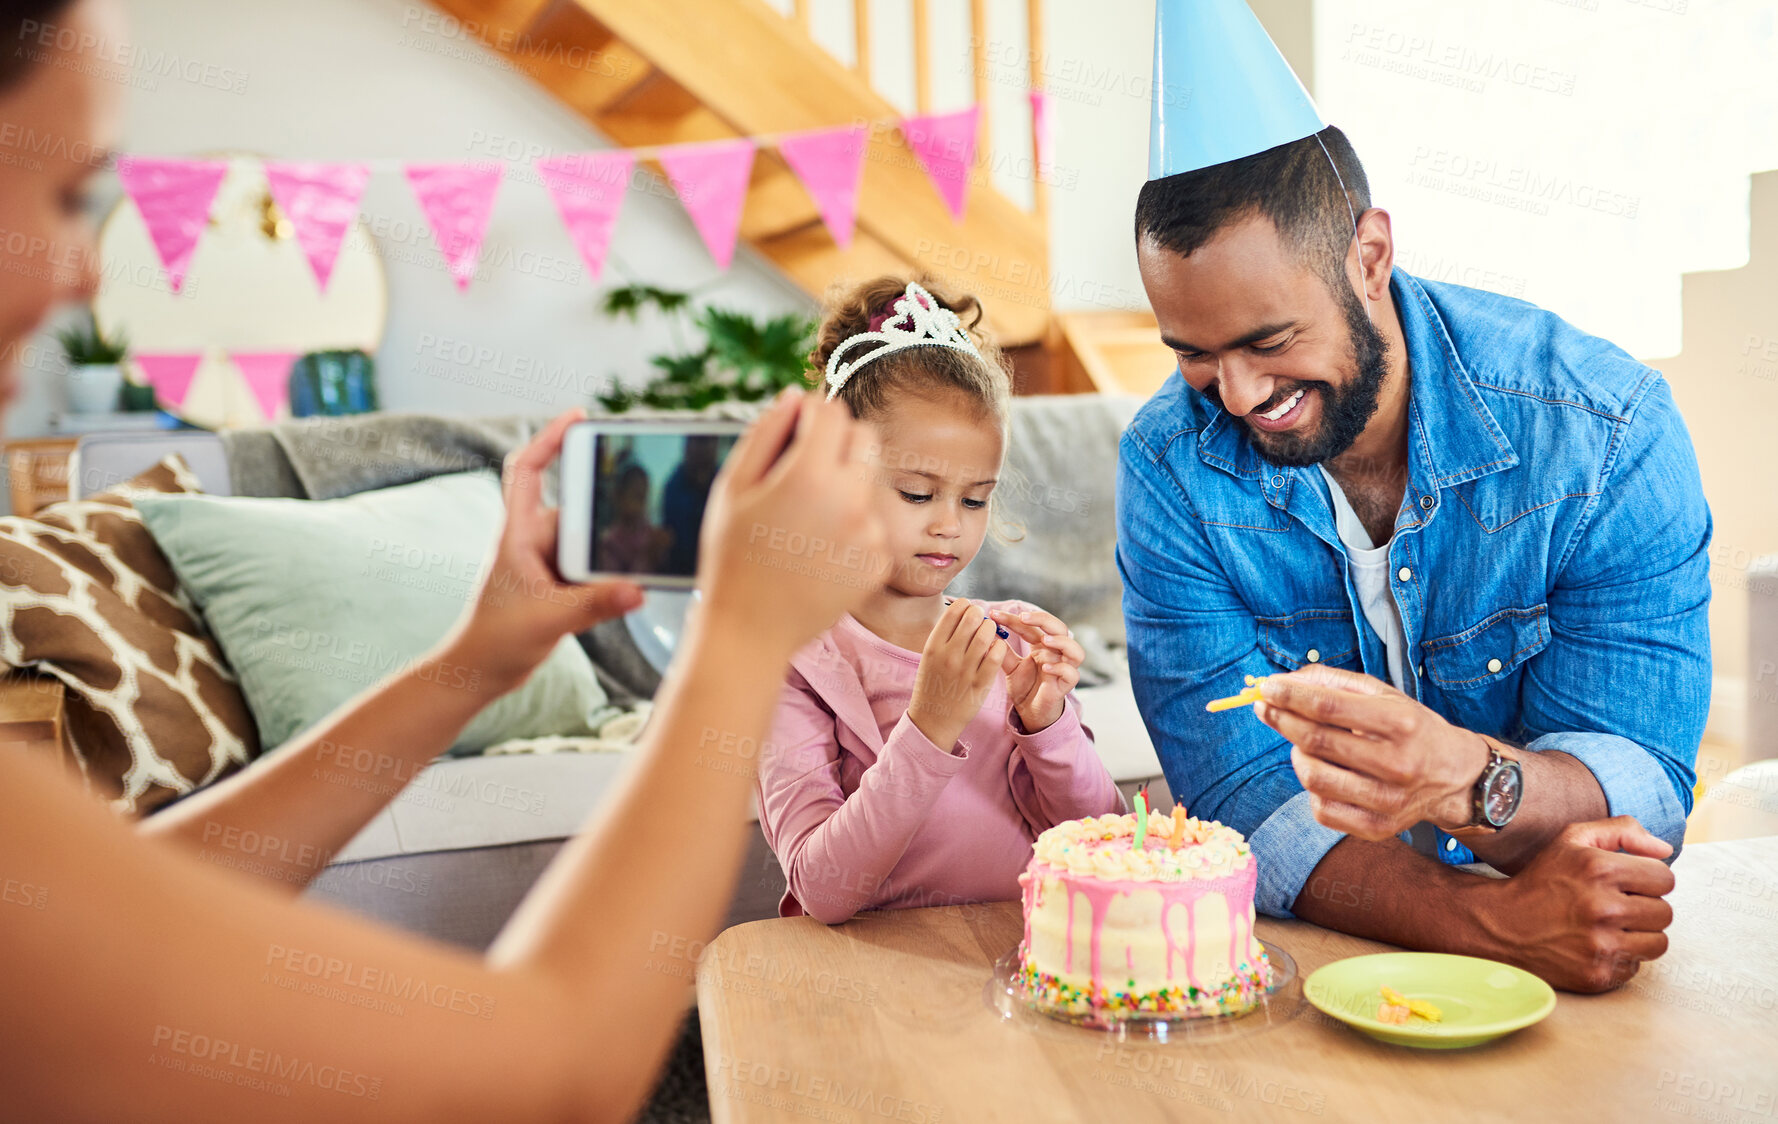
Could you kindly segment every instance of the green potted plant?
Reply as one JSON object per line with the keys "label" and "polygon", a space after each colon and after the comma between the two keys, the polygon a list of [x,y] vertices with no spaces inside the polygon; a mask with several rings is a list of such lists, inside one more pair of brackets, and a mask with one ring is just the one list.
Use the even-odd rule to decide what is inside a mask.
{"label": "green potted plant", "polygon": [[103,413],[118,409],[124,379],[121,365],[128,346],[123,338],[108,339],[98,328],[89,311],[83,321],[61,329],[56,335],[68,359],[66,384],[70,409],[77,413]]}
{"label": "green potted plant", "polygon": [[[698,409],[727,400],[754,401],[768,398],[786,385],[801,384],[816,323],[810,316],[794,313],[759,320],[746,313],[710,306],[693,309],[691,294],[634,283],[608,292],[603,307],[607,315],[637,319],[644,308],[653,308],[666,317],[678,352],[653,356],[649,362],[659,373],[639,388],[616,385],[596,397],[604,409],[617,414],[637,406],[659,409]],[[703,336],[701,347],[687,348],[683,329],[688,324]]]}

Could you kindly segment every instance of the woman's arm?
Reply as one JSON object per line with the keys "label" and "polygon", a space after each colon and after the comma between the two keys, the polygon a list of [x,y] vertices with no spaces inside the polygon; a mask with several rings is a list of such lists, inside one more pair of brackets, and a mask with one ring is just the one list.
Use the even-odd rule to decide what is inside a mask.
{"label": "woman's arm", "polygon": [[549,567],[554,554],[556,512],[542,505],[541,478],[560,447],[566,429],[585,415],[573,410],[555,419],[529,445],[509,456],[503,479],[507,515],[475,601],[452,632],[410,668],[362,692],[294,742],[232,776],[142,821],[138,829],[145,836],[170,840],[195,850],[207,862],[260,875],[294,895],[429,763],[446,750],[475,714],[515,687],[549,655],[562,635],[581,631],[641,604],[641,588],[627,581],[572,587],[559,585]]}
{"label": "woman's arm", "polygon": [[[865,504],[865,474],[852,468],[857,429],[843,408],[806,399],[799,418],[794,399],[775,405],[732,453],[707,517],[700,584],[707,592],[626,780],[525,901],[486,961],[300,902],[200,861],[186,849],[145,842],[74,789],[48,762],[8,751],[0,757],[0,875],[42,889],[0,925],[0,962],[12,965],[10,1017],[0,1021],[0,1079],[22,1119],[427,1121],[449,1119],[623,1120],[638,1107],[683,1010],[684,976],[648,970],[647,957],[663,936],[707,941],[727,904],[748,818],[745,780],[694,765],[699,740],[711,735],[762,736],[790,654],[863,594],[836,574],[792,577],[784,559],[748,543],[757,527],[840,539],[880,555],[882,531]],[[535,639],[519,620],[510,641],[520,651]],[[794,422],[798,438],[774,464]]]}

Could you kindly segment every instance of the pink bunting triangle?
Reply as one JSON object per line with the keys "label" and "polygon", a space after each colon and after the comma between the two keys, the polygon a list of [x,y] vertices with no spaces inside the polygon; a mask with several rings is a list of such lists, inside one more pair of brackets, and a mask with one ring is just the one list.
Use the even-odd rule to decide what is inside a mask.
{"label": "pink bunting triangle", "polygon": [[205,227],[215,194],[228,170],[227,162],[123,156],[117,160],[116,170],[123,187],[136,204],[165,269],[171,291],[179,293],[197,243]]}
{"label": "pink bunting triangle", "polygon": [[371,172],[367,164],[290,163],[266,162],[265,168],[269,189],[276,204],[292,224],[298,244],[304,252],[322,292],[326,291],[346,230],[357,217],[358,206]]}
{"label": "pink bunting triangle", "polygon": [[131,357],[141,370],[147,383],[162,401],[175,407],[183,406],[198,367],[203,357],[201,353],[158,353],[134,352]]}
{"label": "pink bunting triangle", "polygon": [[300,353],[294,352],[230,352],[229,356],[240,371],[267,421],[273,420],[279,409],[288,401],[288,381],[290,369]]}
{"label": "pink bunting triangle", "polygon": [[562,217],[572,240],[588,268],[591,279],[598,280],[634,164],[634,156],[627,151],[618,150],[557,157],[538,161],[536,166]]}
{"label": "pink bunting triangle", "polygon": [[812,197],[825,224],[841,249],[849,247],[854,232],[859,185],[862,175],[868,127],[861,125],[793,134],[782,137],[778,143],[778,150]]}
{"label": "pink bunting triangle", "polygon": [[903,119],[902,132],[955,219],[962,219],[968,188],[968,174],[974,163],[979,107],[948,114],[935,114]]}
{"label": "pink bunting triangle", "polygon": [[1054,150],[1054,123],[1049,111],[1050,105],[1047,93],[1039,88],[1029,92],[1033,128],[1034,162],[1037,179],[1047,179],[1051,176]]}
{"label": "pink bunting triangle", "polygon": [[755,152],[752,140],[743,139],[671,146],[660,150],[658,158],[711,255],[724,270],[731,263]]}
{"label": "pink bunting triangle", "polygon": [[502,178],[504,164],[493,163],[411,164],[406,167],[406,174],[459,289],[466,290],[474,274],[481,246],[491,214],[493,198]]}

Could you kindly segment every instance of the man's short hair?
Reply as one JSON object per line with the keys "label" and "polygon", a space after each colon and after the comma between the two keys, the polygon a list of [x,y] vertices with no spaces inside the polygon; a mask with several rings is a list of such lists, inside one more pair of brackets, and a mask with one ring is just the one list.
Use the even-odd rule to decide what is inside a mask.
{"label": "man's short hair", "polygon": [[1247,157],[1145,183],[1138,197],[1134,229],[1139,247],[1145,240],[1163,249],[1188,257],[1225,227],[1257,215],[1267,217],[1304,262],[1332,286],[1342,283],[1347,250],[1354,235],[1354,217],[1370,206],[1368,181],[1356,153],[1342,131],[1331,125],[1319,133]]}

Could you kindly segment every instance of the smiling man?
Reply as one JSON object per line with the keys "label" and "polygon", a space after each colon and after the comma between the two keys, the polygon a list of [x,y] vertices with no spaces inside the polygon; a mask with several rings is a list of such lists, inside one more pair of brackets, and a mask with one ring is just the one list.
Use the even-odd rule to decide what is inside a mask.
{"label": "smiling man", "polygon": [[[1164,339],[1180,364],[1123,438],[1118,489],[1119,552],[1135,692],[1174,794],[1198,816],[1218,818],[1247,833],[1260,860],[1259,908],[1411,947],[1484,956],[1519,964],[1573,991],[1615,987],[1666,948],[1668,860],[1682,840],[1710,687],[1707,562],[1710,523],[1690,442],[1662,376],[1610,345],[1525,302],[1415,278],[1395,268],[1390,216],[1372,205],[1362,165],[1341,131],[1324,126],[1276,53],[1224,50],[1218,36],[1265,36],[1239,0],[1162,4],[1157,35],[1184,50],[1223,132],[1215,138],[1160,118],[1135,219],[1139,266]],[[1239,690],[1245,675],[1271,676],[1253,713],[1205,713],[1206,701]],[[1223,23],[1210,30],[1169,25],[1209,10]],[[1177,74],[1182,52],[1157,50],[1157,74]],[[1477,861],[1510,876],[1494,880],[1457,868]]]}

